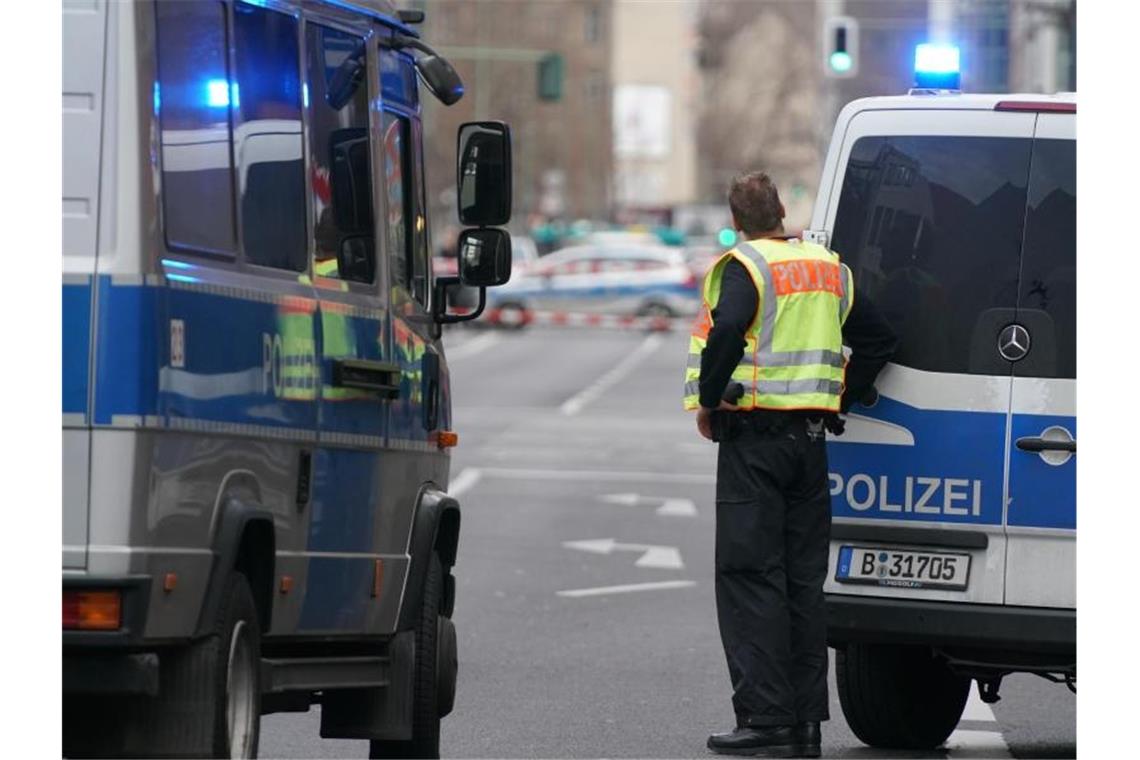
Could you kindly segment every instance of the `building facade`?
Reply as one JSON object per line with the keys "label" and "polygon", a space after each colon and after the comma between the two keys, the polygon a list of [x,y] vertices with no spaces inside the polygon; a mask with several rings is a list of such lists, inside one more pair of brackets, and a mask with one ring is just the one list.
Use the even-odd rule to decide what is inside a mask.
{"label": "building facade", "polygon": [[[425,99],[425,159],[430,201],[437,219],[455,219],[454,190],[455,133],[460,122],[495,118],[511,124],[514,174],[514,225],[521,227],[538,216],[551,219],[601,218],[609,215],[612,197],[612,160],[611,89],[612,24],[609,3],[602,0],[552,0],[537,2],[518,0],[422,0],[414,6],[425,11],[426,18],[422,28],[426,40],[452,62],[465,83],[465,98],[450,108]],[[556,99],[543,99],[539,92],[539,62],[559,57],[560,93]],[[437,227],[436,237],[446,234]]]}

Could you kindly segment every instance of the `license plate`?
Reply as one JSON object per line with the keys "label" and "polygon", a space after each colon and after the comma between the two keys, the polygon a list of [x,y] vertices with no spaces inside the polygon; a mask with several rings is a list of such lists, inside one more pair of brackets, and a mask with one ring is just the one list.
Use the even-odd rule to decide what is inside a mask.
{"label": "license plate", "polygon": [[970,562],[969,554],[920,551],[843,545],[839,548],[835,579],[843,583],[861,583],[906,588],[939,588],[963,590],[967,588]]}

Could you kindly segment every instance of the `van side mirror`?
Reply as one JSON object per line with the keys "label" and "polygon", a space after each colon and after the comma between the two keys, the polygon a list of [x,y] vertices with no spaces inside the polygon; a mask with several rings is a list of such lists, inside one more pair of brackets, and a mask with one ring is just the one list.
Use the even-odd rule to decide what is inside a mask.
{"label": "van side mirror", "polygon": [[431,93],[446,106],[452,105],[460,100],[465,92],[462,80],[449,61],[439,55],[426,55],[415,60],[416,70]]}
{"label": "van side mirror", "polygon": [[462,224],[481,226],[504,225],[510,220],[512,200],[510,134],[507,123],[493,122],[469,122],[461,125],[458,133],[457,172],[459,217]]}
{"label": "van side mirror", "polygon": [[492,287],[502,285],[509,281],[512,261],[510,236],[506,231],[495,229],[470,229],[462,232],[459,238],[459,274],[462,284],[475,287]]}

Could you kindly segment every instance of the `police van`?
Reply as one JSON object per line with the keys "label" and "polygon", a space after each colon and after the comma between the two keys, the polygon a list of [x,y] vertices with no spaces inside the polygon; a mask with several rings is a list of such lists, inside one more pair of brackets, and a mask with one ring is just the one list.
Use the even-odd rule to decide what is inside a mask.
{"label": "police van", "polygon": [[64,751],[67,755],[256,757],[261,714],[321,707],[321,736],[369,739],[372,757],[438,756],[440,718],[452,709],[456,685],[455,579],[461,507],[447,492],[452,431],[448,366],[440,340],[441,325],[466,318],[448,312],[447,289],[461,284],[483,290],[510,278],[510,239],[504,231],[511,205],[509,129],[498,121],[463,124],[457,136],[457,192],[463,231],[458,277],[431,277],[421,96],[426,92],[450,106],[463,95],[461,79],[413,28],[424,14],[397,10],[385,0],[143,0],[131,3],[92,1],[64,3],[63,396],[63,512],[62,599]]}
{"label": "police van", "polygon": [[983,95],[931,90],[853,101],[840,112],[830,143],[808,239],[829,244],[853,270],[857,297],[870,298],[893,326],[899,339],[898,352],[877,380],[877,393],[852,408],[844,435],[828,443],[833,521],[827,594],[830,644],[835,647],[839,696],[847,722],[862,742],[882,748],[930,748],[942,743],[958,723],[974,680],[984,701],[996,701],[1003,676],[1017,672],[1034,673],[1076,689],[1076,504],[1075,95]]}

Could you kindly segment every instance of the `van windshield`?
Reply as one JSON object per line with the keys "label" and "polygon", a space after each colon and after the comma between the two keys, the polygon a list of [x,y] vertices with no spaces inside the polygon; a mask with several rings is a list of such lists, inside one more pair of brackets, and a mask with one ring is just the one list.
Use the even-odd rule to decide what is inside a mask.
{"label": "van windshield", "polygon": [[872,299],[890,322],[901,340],[895,362],[926,371],[984,374],[1000,373],[990,342],[981,340],[995,315],[1015,308],[1032,142],[1023,138],[920,136],[861,137],[853,146],[845,175],[831,245],[853,271],[857,294]]}

